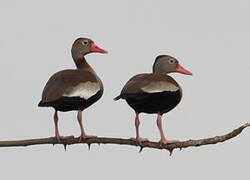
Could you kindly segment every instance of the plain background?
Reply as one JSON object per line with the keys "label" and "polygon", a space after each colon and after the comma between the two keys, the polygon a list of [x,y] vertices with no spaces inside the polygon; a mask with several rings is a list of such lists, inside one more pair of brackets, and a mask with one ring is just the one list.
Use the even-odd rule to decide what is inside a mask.
{"label": "plain background", "polygon": [[[250,85],[249,81],[250,57],[249,51],[250,43],[250,1],[246,0],[197,1],[193,0],[186,1],[154,0],[137,1],[133,0],[77,1],[30,1],[0,0],[0,53],[1,111],[0,140],[8,140],[47,137],[54,136],[53,109],[37,107],[44,86],[48,79],[53,73],[63,69],[75,68],[70,51],[73,41],[79,37],[89,37],[95,41],[97,45],[109,51],[109,54],[91,54],[86,57],[103,81],[105,89],[102,99],[88,109],[83,113],[84,125],[87,133],[100,136],[129,138],[135,136],[134,121],[134,113],[124,101],[113,102],[113,98],[118,95],[122,87],[130,77],[138,73],[151,72],[151,68],[156,56],[160,54],[168,54],[176,57],[185,68],[193,72],[194,76],[187,76],[180,74],[172,74],[182,87],[184,94],[182,101],[174,110],[164,116],[163,126],[167,138],[184,140],[210,137],[227,133],[250,120],[249,115]],[[129,146],[107,145],[93,145],[90,152],[86,145],[77,145],[69,146],[66,153],[61,145],[41,145],[23,148],[0,148],[0,159],[1,179],[108,179],[173,179],[245,179],[249,178],[250,142],[250,130],[245,130],[239,136],[224,143],[196,148],[188,148],[181,151],[175,150],[173,156],[169,157],[169,152],[152,149],[144,149],[142,153],[138,153],[139,148]],[[59,124],[61,134],[79,136],[80,132],[76,117],[76,112],[59,113]],[[141,114],[141,136],[146,137],[154,141],[158,141],[160,137],[156,124],[156,115]]]}

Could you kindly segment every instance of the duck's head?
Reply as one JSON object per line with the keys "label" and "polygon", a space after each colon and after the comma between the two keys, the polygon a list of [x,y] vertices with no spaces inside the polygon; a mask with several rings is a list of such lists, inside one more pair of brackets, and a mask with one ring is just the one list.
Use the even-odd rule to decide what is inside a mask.
{"label": "duck's head", "polygon": [[173,72],[177,72],[188,75],[192,75],[193,74],[189,71],[183,68],[179,63],[177,59],[168,55],[158,55],[153,65],[153,73],[165,74]]}
{"label": "duck's head", "polygon": [[79,59],[83,59],[84,56],[90,53],[95,53],[93,52],[100,53],[107,53],[107,51],[103,49],[102,49],[95,44],[94,41],[88,38],[79,38],[75,40],[72,46],[71,52],[72,54],[73,59],[75,60]]}

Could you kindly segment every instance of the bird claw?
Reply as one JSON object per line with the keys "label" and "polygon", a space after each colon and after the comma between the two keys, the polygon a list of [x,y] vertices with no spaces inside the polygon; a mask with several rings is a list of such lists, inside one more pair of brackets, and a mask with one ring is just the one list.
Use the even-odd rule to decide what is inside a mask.
{"label": "bird claw", "polygon": [[73,136],[62,136],[56,135],[56,138],[58,142],[61,142],[61,140],[65,140],[72,139],[75,137]]}
{"label": "bird claw", "polygon": [[[161,146],[168,144],[171,144],[181,142],[178,140],[173,140],[162,139],[158,142],[162,145]],[[170,148],[172,149],[168,149],[170,153],[170,157],[173,153],[174,148]]]}
{"label": "bird claw", "polygon": [[178,140],[172,140],[162,139],[158,142],[162,145],[171,144],[181,142]]}

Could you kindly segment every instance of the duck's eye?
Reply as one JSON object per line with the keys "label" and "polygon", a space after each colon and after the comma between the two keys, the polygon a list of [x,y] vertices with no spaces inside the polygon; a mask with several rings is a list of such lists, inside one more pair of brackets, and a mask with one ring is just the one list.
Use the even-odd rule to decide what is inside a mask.
{"label": "duck's eye", "polygon": [[171,64],[174,64],[175,62],[175,60],[174,59],[170,59],[167,61]]}
{"label": "duck's eye", "polygon": [[85,47],[86,46],[88,45],[88,41],[87,40],[83,40],[82,43]]}

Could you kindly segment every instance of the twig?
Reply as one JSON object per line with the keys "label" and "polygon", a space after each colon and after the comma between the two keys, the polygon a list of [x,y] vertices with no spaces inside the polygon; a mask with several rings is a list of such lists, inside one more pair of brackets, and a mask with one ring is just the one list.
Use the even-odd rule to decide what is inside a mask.
{"label": "twig", "polygon": [[140,146],[140,153],[144,147],[145,148],[165,149],[169,151],[171,156],[174,149],[179,148],[181,149],[184,148],[195,146],[196,147],[204,145],[213,144],[214,144],[228,140],[235,137],[241,133],[243,129],[244,129],[249,126],[250,126],[250,122],[243,125],[229,133],[221,136],[215,136],[215,137],[196,140],[189,140],[171,144],[163,145],[157,142],[143,142],[139,145],[134,141],[130,139],[114,138],[101,137],[82,140],[80,143],[78,138],[74,138],[65,140],[63,140],[59,142],[54,137],[35,139],[22,140],[6,141],[0,141],[0,147],[27,146],[33,145],[50,144],[63,144],[66,150],[66,145],[70,145],[74,144],[83,143],[88,144],[88,145],[90,149],[90,145],[95,143],[100,144],[116,144],[125,145]]}

